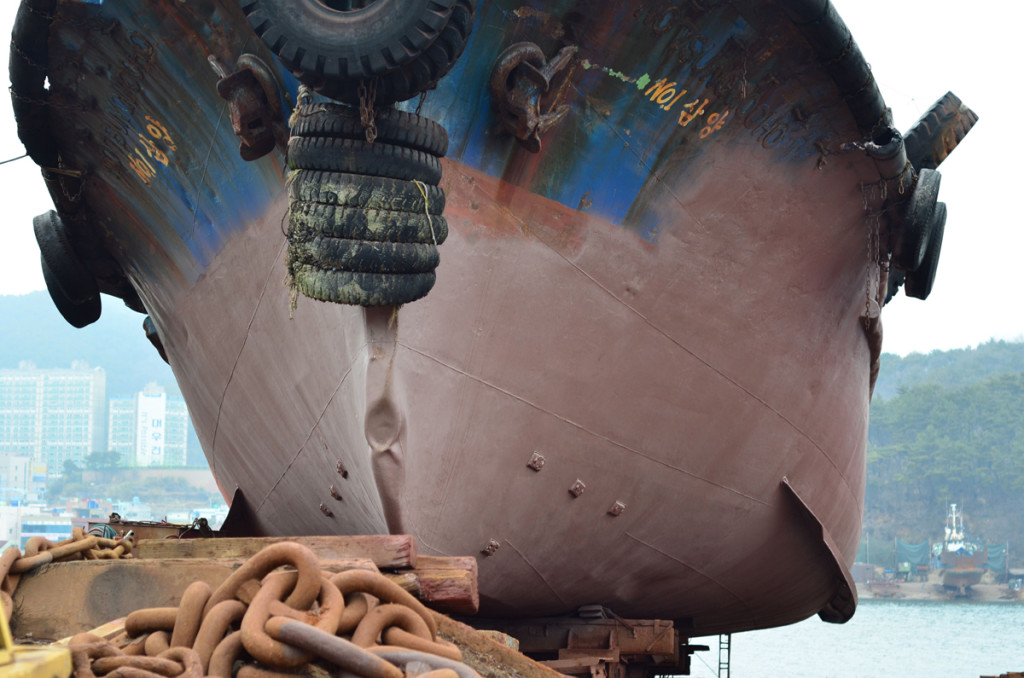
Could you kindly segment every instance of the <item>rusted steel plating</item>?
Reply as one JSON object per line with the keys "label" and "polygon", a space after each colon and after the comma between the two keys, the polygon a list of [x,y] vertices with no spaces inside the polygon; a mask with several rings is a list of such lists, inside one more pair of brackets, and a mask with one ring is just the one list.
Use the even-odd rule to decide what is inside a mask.
{"label": "rusted steel plating", "polygon": [[[434,615],[408,592],[378,573],[356,569],[335,574],[321,571],[318,559],[308,548],[296,543],[284,542],[272,545],[258,553],[213,591],[203,582],[195,582],[185,590],[178,608],[151,608],[132,612],[125,620],[124,633],[110,641],[91,634],[80,634],[70,639],[75,678],[92,678],[105,675],[120,678],[199,676],[262,678],[318,661],[331,664],[345,672],[366,678],[403,678],[412,675],[434,678],[480,678],[474,670],[462,663],[459,647],[438,638]],[[246,664],[235,673],[236,660],[258,660],[259,665]],[[371,606],[367,597],[372,596],[382,604]],[[0,564],[14,562],[6,553]]]}

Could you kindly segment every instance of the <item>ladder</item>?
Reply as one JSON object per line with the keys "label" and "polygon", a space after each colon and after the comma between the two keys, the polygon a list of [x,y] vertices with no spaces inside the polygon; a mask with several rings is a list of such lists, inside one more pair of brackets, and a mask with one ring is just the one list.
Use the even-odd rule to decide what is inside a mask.
{"label": "ladder", "polygon": [[721,634],[719,637],[719,664],[717,674],[718,678],[730,678],[731,634]]}

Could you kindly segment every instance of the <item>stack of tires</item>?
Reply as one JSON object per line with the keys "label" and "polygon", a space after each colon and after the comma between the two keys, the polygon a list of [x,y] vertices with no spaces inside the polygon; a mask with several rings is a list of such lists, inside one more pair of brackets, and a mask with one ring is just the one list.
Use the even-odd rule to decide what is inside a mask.
{"label": "stack of tires", "polygon": [[453,67],[470,37],[476,0],[242,0],[241,4],[255,32],[302,84],[331,101],[304,99],[291,118],[288,150],[290,205],[288,233],[288,270],[295,287],[306,296],[325,301],[368,306],[400,305],[421,298],[432,288],[439,259],[437,247],[446,238],[448,228],[443,216],[444,194],[440,188],[441,162],[449,141],[442,126],[421,116],[397,110],[393,105],[429,90]]}
{"label": "stack of tires", "polygon": [[292,170],[289,182],[288,269],[295,287],[306,296],[324,301],[367,306],[399,305],[421,298],[432,289],[439,260],[438,246],[447,238],[448,228],[442,213],[445,203],[444,191],[437,186],[441,176],[440,160],[447,148],[447,134],[440,125],[421,116],[392,109],[376,112],[377,140],[367,143],[358,111],[340,104],[308,103],[297,107],[293,120],[288,159]]}

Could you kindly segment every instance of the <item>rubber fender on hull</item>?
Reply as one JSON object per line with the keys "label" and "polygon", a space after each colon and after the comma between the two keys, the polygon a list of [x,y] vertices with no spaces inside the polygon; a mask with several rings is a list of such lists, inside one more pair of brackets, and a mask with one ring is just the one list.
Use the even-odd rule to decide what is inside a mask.
{"label": "rubber fender on hull", "polygon": [[362,81],[350,79],[329,79],[314,89],[324,96],[351,104],[359,104],[365,96],[373,100],[375,105],[379,106],[408,100],[435,87],[440,80],[450,71],[466,47],[472,31],[476,0],[456,0],[452,7],[450,19],[434,42],[416,59],[394,70],[377,77],[372,81],[372,94],[369,87],[364,91]]}
{"label": "rubber fender on hull", "polygon": [[942,175],[937,170],[921,169],[908,203],[904,220],[896,232],[893,247],[893,261],[897,267],[908,272],[916,271],[921,265],[926,252],[933,225],[933,219]]}
{"label": "rubber fender on hull", "polygon": [[243,0],[241,4],[254,31],[300,81],[326,97],[357,105],[368,98],[371,106],[404,101],[432,88],[449,71],[464,49],[472,29],[475,0],[374,0],[359,7],[340,9],[339,4],[314,0]]}
{"label": "rubber fender on hull", "polygon": [[[446,153],[449,141],[447,132],[440,124],[426,117],[388,107],[374,111],[374,122],[377,136],[376,141],[417,150],[442,158]],[[358,139],[365,139],[366,131],[359,111],[356,107],[335,103],[320,102],[295,108],[290,133],[295,137],[320,137]]]}
{"label": "rubber fender on hull", "polygon": [[34,232],[42,257],[46,261],[51,272],[57,275],[55,280],[60,287],[63,294],[77,304],[98,295],[98,287],[95,279],[80,261],[74,250],[66,227],[57,213],[52,210],[33,218]]}
{"label": "rubber fender on hull", "polygon": [[905,292],[908,296],[923,300],[927,299],[931,292],[936,276],[941,250],[947,214],[946,203],[938,202],[934,211],[928,246],[925,252],[923,260],[917,270],[906,274]]}
{"label": "rubber fender on hull", "polygon": [[378,142],[370,143],[364,140],[327,137],[303,137],[293,136],[288,143],[288,161],[290,169],[307,169],[389,177],[406,180],[418,180],[429,185],[438,185],[442,172],[439,157],[411,148]]}
{"label": "rubber fender on hull", "polygon": [[80,328],[96,321],[100,317],[101,305],[97,281],[81,262],[75,252],[65,225],[57,213],[52,210],[33,218],[33,228],[40,251],[43,275],[50,296],[61,315],[73,326]]}
{"label": "rubber fender on hull", "polygon": [[960,143],[978,120],[978,115],[962,103],[960,99],[951,92],[947,92],[922,116],[904,136],[907,156],[916,169],[936,169],[939,165]]}
{"label": "rubber fender on hull", "polygon": [[63,318],[72,326],[80,329],[98,320],[101,314],[101,302],[99,294],[79,303],[72,300],[63,293],[62,288],[58,281],[58,277],[49,267],[45,258],[41,256],[40,260],[45,284],[52,301]]}
{"label": "rubber fender on hull", "polygon": [[454,0],[376,0],[363,6],[349,9],[336,9],[329,3],[316,0],[244,0],[241,4],[252,28],[290,70],[303,73],[312,79],[366,79],[386,73],[402,66],[417,58],[435,40],[449,20]]}

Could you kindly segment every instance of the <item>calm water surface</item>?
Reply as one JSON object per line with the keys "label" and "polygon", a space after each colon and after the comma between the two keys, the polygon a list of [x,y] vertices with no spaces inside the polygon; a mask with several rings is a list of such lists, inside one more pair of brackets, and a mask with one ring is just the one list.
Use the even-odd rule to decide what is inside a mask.
{"label": "calm water surface", "polygon": [[[983,675],[998,675],[1012,671],[1024,672],[1024,604],[880,600],[861,600],[854,618],[845,625],[826,624],[816,617],[788,627],[732,635],[731,678],[977,678]],[[693,663],[693,675],[708,678],[717,676],[718,640],[716,636],[693,641],[711,646],[711,651],[696,654]]]}

